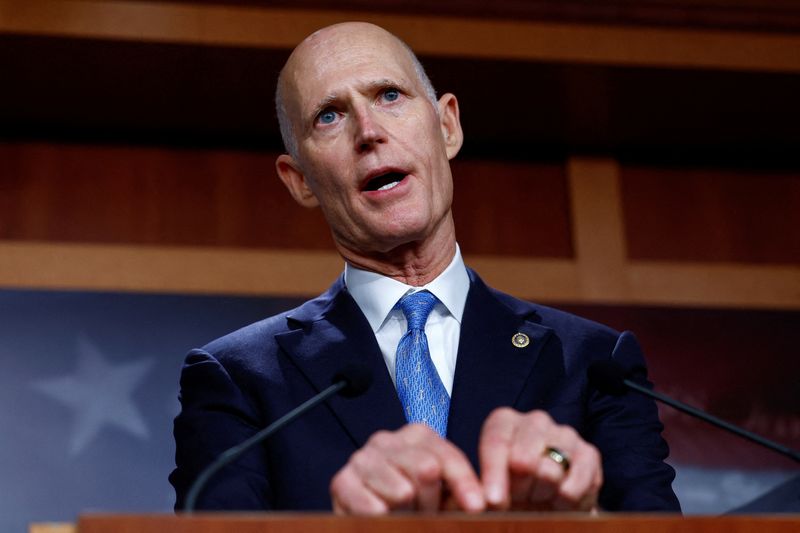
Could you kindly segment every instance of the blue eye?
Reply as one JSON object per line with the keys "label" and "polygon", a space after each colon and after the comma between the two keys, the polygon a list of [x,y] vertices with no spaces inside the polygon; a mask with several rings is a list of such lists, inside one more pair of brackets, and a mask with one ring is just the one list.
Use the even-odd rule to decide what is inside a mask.
{"label": "blue eye", "polygon": [[396,89],[387,89],[383,94],[383,98],[387,101],[391,102],[396,101],[400,96],[400,92]]}
{"label": "blue eye", "polygon": [[336,112],[329,110],[321,112],[318,116],[318,121],[322,124],[330,124],[334,122],[336,118]]}

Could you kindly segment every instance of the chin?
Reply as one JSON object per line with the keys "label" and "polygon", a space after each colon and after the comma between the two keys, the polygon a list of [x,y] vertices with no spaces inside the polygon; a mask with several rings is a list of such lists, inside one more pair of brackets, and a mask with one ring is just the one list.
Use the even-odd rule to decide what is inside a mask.
{"label": "chin", "polygon": [[388,233],[375,234],[369,241],[372,247],[381,253],[387,253],[402,247],[423,241],[430,236],[430,231],[417,230],[419,231],[390,232]]}

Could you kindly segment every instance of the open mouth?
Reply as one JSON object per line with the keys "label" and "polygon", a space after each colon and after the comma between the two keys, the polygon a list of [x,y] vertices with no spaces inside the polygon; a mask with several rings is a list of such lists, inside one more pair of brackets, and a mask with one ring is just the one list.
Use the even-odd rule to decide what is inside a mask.
{"label": "open mouth", "polygon": [[387,172],[387,173],[376,176],[368,181],[363,191],[381,191],[388,190],[398,185],[406,176],[406,175],[400,172]]}

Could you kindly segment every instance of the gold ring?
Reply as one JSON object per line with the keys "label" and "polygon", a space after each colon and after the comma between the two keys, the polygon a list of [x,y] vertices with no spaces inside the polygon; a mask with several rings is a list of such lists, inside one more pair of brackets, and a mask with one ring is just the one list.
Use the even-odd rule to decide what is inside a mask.
{"label": "gold ring", "polygon": [[562,467],[564,473],[568,473],[570,466],[570,462],[567,456],[562,451],[557,448],[551,446],[544,449],[543,455],[551,459]]}

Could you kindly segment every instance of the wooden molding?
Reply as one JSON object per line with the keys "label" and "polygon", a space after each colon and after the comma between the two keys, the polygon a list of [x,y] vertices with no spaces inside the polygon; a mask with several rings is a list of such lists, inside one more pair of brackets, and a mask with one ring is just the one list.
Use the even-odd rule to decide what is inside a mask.
{"label": "wooden molding", "polygon": [[[82,290],[290,296],[311,296],[324,291],[342,270],[343,262],[336,253],[275,250],[257,251],[213,248],[62,244],[0,241],[0,288]],[[573,261],[483,256],[468,256],[464,259],[492,286],[521,298],[548,302],[703,307],[800,309],[800,267],[658,262],[629,264],[623,267],[621,289],[600,291],[586,284],[581,267]]]}
{"label": "wooden molding", "polygon": [[580,272],[573,261],[557,259],[537,259],[465,255],[465,263],[475,270],[492,287],[518,297],[540,301],[583,301],[585,296],[580,277]]}
{"label": "wooden molding", "polygon": [[571,215],[577,270],[580,281],[579,299],[584,302],[626,304],[794,309],[800,307],[800,267],[783,265],[761,265],[725,263],[650,261],[630,261],[627,256],[618,164],[614,159],[571,157],[567,165],[572,206]]}
{"label": "wooden molding", "polygon": [[77,528],[75,524],[67,523],[33,523],[29,525],[28,533],[77,533]]}
{"label": "wooden molding", "polygon": [[732,307],[778,309],[800,309],[800,266],[736,264],[645,262],[630,262],[626,269],[632,303],[652,305],[664,305],[694,307]]}
{"label": "wooden molding", "polygon": [[0,0],[0,33],[87,38],[150,41],[223,46],[291,48],[312,31],[326,25],[347,20],[367,20],[383,26],[404,38],[419,54],[444,56],[662,67],[723,69],[753,71],[800,72],[800,35],[789,34],[612,26],[608,25],[551,23],[496,19],[471,19],[448,16],[399,15],[368,12],[278,8],[106,0],[40,1]]}
{"label": "wooden molding", "polygon": [[567,171],[570,189],[573,242],[584,297],[592,299],[624,298],[627,293],[627,281],[625,275],[626,252],[619,179],[619,166],[615,160],[608,158],[587,158],[573,157],[568,160]]}
{"label": "wooden molding", "polygon": [[[0,241],[0,287],[17,288],[94,290],[263,295],[310,296],[324,291],[343,270],[343,260],[333,252],[270,250],[239,250],[231,248],[100,245]],[[564,299],[580,299],[578,278],[573,264],[566,260],[536,260],[480,256],[466,258],[489,282],[501,290],[545,300]]]}
{"label": "wooden molding", "polygon": [[0,286],[23,288],[164,292],[293,295],[312,295],[323,291],[343,269],[343,260],[332,252],[292,251],[257,251],[200,247],[176,247],[6,242],[0,244]]}

